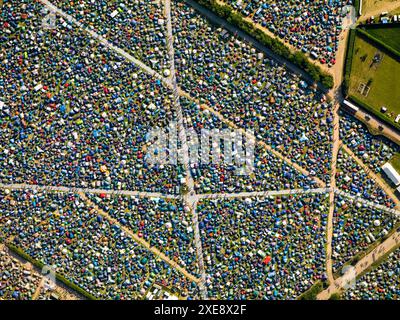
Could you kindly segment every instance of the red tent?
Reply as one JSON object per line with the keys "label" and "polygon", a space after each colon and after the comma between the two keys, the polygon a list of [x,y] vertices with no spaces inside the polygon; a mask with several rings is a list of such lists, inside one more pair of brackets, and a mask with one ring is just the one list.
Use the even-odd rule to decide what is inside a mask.
{"label": "red tent", "polygon": [[263,261],[263,264],[267,264],[271,261],[271,257],[270,256],[266,256]]}

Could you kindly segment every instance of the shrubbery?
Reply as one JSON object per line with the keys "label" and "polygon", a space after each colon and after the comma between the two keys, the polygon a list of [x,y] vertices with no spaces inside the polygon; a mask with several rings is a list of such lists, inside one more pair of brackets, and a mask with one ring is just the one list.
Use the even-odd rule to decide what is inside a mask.
{"label": "shrubbery", "polygon": [[309,74],[315,82],[320,82],[325,88],[333,88],[334,84],[333,77],[329,74],[321,70],[321,68],[311,63],[305,54],[299,51],[292,53],[288,47],[280,41],[269,36],[249,22],[244,19],[241,14],[237,13],[228,5],[220,5],[214,0],[197,0],[197,2],[210,10],[233,25],[239,28],[270,49],[276,54],[281,56],[301,68]]}
{"label": "shrubbery", "polygon": [[356,35],[356,30],[352,29],[351,29],[349,34],[349,38],[348,40],[346,58],[344,68],[344,69],[343,92],[345,96],[347,96],[349,92],[350,82],[350,77],[352,65],[353,56],[354,52],[354,46]]}
{"label": "shrubbery", "polygon": [[338,293],[334,293],[330,296],[329,300],[341,300],[341,295]]}
{"label": "shrubbery", "polygon": [[[97,300],[97,298],[72,282],[64,277],[63,275],[59,274],[56,273],[56,279],[68,287],[90,300]],[[41,269],[45,266],[44,265],[43,263],[34,259],[23,251],[22,249],[12,244],[8,243],[7,246],[10,250],[27,261],[28,261],[33,265],[38,268]]]}
{"label": "shrubbery", "polygon": [[321,282],[317,282],[308,290],[301,295],[299,299],[302,300],[316,300],[319,293],[323,291],[324,287],[323,283]]}
{"label": "shrubbery", "polygon": [[349,100],[353,102],[357,105],[368,111],[384,122],[388,124],[397,129],[400,129],[400,125],[399,124],[394,122],[392,118],[391,118],[386,114],[381,112],[375,108],[364,102],[352,95],[349,95]]}

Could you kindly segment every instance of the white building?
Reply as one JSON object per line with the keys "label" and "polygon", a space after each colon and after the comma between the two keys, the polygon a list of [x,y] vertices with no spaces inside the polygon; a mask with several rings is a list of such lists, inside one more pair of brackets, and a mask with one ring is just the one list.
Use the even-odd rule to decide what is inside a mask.
{"label": "white building", "polygon": [[386,163],[382,168],[385,173],[388,177],[395,185],[395,186],[399,186],[400,184],[400,176],[399,174],[390,163]]}

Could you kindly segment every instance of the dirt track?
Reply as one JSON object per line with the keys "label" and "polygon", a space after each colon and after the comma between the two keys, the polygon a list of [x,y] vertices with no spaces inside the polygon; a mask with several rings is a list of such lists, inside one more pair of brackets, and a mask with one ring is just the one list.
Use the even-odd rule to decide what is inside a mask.
{"label": "dirt track", "polygon": [[[400,232],[396,232],[373,250],[358,262],[355,266],[355,275],[358,277],[375,263],[386,254],[400,245]],[[320,293],[317,298],[319,300],[327,300],[334,293],[340,292],[347,286],[346,276],[342,276],[334,281],[328,288]]]}

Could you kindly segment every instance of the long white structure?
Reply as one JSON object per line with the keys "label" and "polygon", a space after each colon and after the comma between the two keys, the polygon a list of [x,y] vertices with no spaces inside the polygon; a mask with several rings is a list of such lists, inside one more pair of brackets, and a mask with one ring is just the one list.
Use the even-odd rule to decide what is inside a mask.
{"label": "long white structure", "polygon": [[388,177],[395,185],[395,186],[399,186],[400,184],[400,175],[394,168],[390,163],[386,163],[382,168],[385,173]]}

